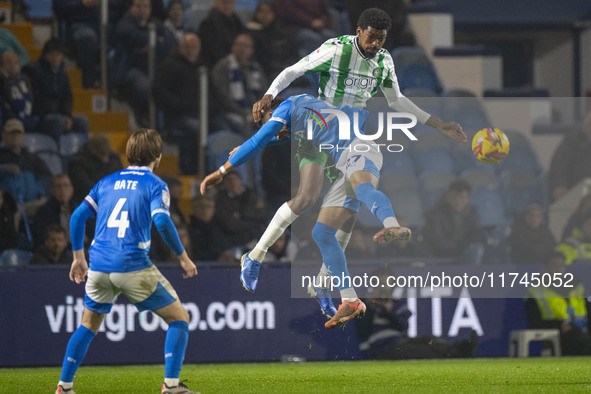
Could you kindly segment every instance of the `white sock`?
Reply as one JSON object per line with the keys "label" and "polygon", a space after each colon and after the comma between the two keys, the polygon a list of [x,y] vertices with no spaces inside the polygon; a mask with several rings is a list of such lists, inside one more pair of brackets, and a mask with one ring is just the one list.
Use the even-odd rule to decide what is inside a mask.
{"label": "white sock", "polygon": [[179,385],[179,378],[165,378],[164,381],[165,385],[170,388],[175,387]]}
{"label": "white sock", "polygon": [[63,389],[68,390],[72,388],[73,386],[73,382],[64,382],[60,380],[58,383],[58,387],[59,386],[61,385]]}
{"label": "white sock", "polygon": [[344,252],[346,248],[351,237],[351,233],[348,233],[343,231],[339,229],[336,233],[335,236],[342,248]]}
{"label": "white sock", "polygon": [[394,227],[400,227],[400,225],[396,218],[394,217],[387,217],[383,222],[383,224],[385,228]]}
{"label": "white sock", "polygon": [[354,289],[355,288],[345,288],[347,289],[340,290],[341,297],[343,301],[353,302],[354,301],[358,299],[358,297]]}
{"label": "white sock", "polygon": [[299,215],[296,215],[290,208],[287,203],[284,203],[277,211],[264,232],[254,249],[250,252],[249,257],[259,262],[263,262],[269,247],[273,245],[276,241],[284,232],[287,227],[297,219]]}
{"label": "white sock", "polygon": [[324,289],[328,288],[330,283],[330,276],[331,278],[330,272],[324,263],[323,263],[319,272],[317,276],[316,282],[317,286],[316,287]]}

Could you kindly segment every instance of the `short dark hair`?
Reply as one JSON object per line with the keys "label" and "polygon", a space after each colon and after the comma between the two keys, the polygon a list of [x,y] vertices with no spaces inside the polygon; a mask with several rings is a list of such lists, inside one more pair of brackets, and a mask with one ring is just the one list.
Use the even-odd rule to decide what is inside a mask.
{"label": "short dark hair", "polygon": [[257,126],[260,127],[263,125],[262,119],[264,119],[267,115],[268,114],[273,112],[280,104],[286,100],[286,98],[279,96],[278,96],[273,99],[272,100],[270,105],[268,109],[267,108],[261,117],[261,121],[259,122],[258,122]]}
{"label": "short dark hair", "polygon": [[457,179],[450,183],[448,190],[451,192],[461,193],[462,192],[466,192],[470,193],[472,188],[470,184],[470,183],[465,180],[461,179]]}
{"label": "short dark hair", "polygon": [[48,40],[47,40],[44,45],[42,51],[41,57],[43,57],[47,54],[52,52],[56,52],[65,53],[65,48],[61,41],[57,38],[52,38]]}
{"label": "short dark hair", "polygon": [[67,237],[67,235],[66,231],[61,225],[57,224],[52,224],[47,227],[45,233],[47,239],[50,233],[60,233]]}
{"label": "short dark hair", "polygon": [[127,141],[126,150],[127,159],[130,165],[135,166],[146,166],[158,159],[158,158],[162,153],[162,140],[158,132],[153,129],[142,128],[131,135]]}
{"label": "short dark hair", "polygon": [[366,30],[370,26],[377,30],[390,30],[392,22],[388,14],[384,11],[378,8],[370,8],[363,11],[359,16],[357,24],[362,30]]}

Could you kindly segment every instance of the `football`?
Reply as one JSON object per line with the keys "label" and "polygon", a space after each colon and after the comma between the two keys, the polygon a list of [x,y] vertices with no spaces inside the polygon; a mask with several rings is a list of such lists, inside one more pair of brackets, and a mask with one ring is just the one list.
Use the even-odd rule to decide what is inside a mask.
{"label": "football", "polygon": [[510,144],[506,135],[500,130],[496,128],[486,128],[477,132],[474,137],[472,143],[472,150],[475,157],[480,161],[487,164],[495,164],[500,162],[508,155],[510,148]]}

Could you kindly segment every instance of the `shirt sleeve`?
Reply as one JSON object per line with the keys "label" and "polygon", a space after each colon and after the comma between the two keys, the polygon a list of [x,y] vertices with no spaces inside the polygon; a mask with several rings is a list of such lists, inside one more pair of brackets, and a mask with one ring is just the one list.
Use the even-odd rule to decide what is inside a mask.
{"label": "shirt sleeve", "polygon": [[329,70],[336,52],[338,39],[334,38],[325,42],[317,49],[291,66],[283,70],[274,80],[266,93],[275,97],[283,90],[289,86],[295,79],[305,74],[311,74]]}
{"label": "shirt sleeve", "polygon": [[170,216],[169,210],[170,206],[170,195],[168,187],[164,182],[156,182],[153,191],[151,200],[150,205],[151,214],[152,218],[158,213],[162,213]]}
{"label": "shirt sleeve", "polygon": [[421,109],[409,99],[401,93],[395,72],[394,64],[391,55],[387,53],[384,59],[384,72],[386,75],[382,81],[381,88],[388,101],[389,106],[399,112],[409,113],[414,115],[420,123],[426,123],[431,115]]}
{"label": "shirt sleeve", "polygon": [[93,187],[89,193],[85,198],[83,202],[85,204],[91,209],[93,214],[96,215],[97,211],[98,211],[99,195],[100,182]]}

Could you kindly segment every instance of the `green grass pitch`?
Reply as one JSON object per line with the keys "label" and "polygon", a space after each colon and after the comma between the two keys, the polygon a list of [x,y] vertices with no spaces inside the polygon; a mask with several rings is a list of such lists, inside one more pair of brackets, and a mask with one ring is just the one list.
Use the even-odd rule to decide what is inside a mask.
{"label": "green grass pitch", "polygon": [[[214,364],[184,365],[180,379],[189,379],[188,388],[205,393],[404,393],[560,393],[591,392],[590,358],[564,358],[431,360],[425,361],[345,362],[315,362],[296,364],[264,363],[252,364]],[[124,393],[158,393],[162,383],[163,366],[83,367],[77,373],[74,390],[79,394]],[[20,369],[0,369],[0,393],[52,393],[59,377],[59,368],[26,368]]]}

